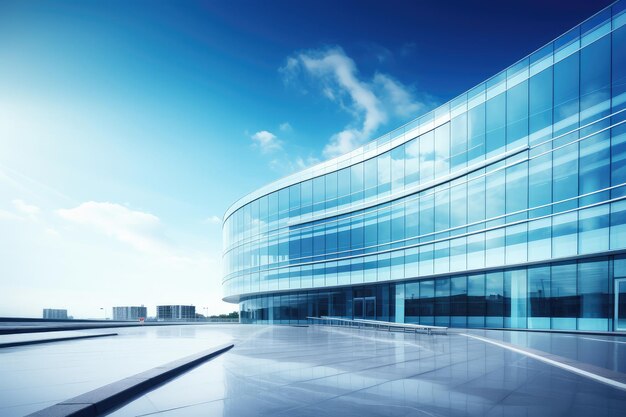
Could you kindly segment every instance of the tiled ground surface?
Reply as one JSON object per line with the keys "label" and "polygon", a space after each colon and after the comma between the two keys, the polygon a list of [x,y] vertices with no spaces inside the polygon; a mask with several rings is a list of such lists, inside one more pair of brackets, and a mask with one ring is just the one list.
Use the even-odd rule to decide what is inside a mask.
{"label": "tiled ground surface", "polygon": [[[175,326],[107,329],[55,332],[55,337],[116,332],[117,336],[0,349],[0,417],[22,416],[118,380],[226,342],[232,339],[231,329],[221,325],[200,325],[196,326]],[[0,336],[0,341],[8,341],[47,338],[53,333],[37,333]]]}
{"label": "tiled ground surface", "polygon": [[[114,412],[114,416],[162,415],[169,416],[340,416],[623,416],[626,411],[626,393],[493,345],[452,333],[446,337],[331,328],[266,327],[244,326],[257,333],[245,340],[235,340],[236,347],[225,355],[150,393]],[[521,332],[475,331],[480,335],[498,338],[535,348],[544,343],[557,352],[560,345],[568,355],[577,350],[586,352],[589,341],[576,336],[552,334],[530,334]],[[611,363],[626,352],[626,345],[599,341],[598,354],[609,357],[604,363]]]}
{"label": "tiled ground surface", "polygon": [[[0,350],[0,416],[22,415],[179,357],[230,341],[236,344],[232,350],[111,413],[115,416],[155,415],[160,416],[391,416],[623,416],[626,412],[626,391],[622,391],[499,347],[452,332],[446,337],[324,327],[229,325],[130,329],[120,329],[117,337]],[[472,331],[473,334],[540,350],[619,372],[625,372],[626,338],[518,332]]]}

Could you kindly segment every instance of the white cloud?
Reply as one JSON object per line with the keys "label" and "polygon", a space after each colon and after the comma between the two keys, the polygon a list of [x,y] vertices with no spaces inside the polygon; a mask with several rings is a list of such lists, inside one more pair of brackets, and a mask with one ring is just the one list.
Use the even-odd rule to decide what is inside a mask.
{"label": "white cloud", "polygon": [[0,209],[0,220],[18,221],[23,220],[25,220],[23,218],[10,211]]}
{"label": "white cloud", "polygon": [[283,132],[287,132],[288,133],[293,131],[293,129],[289,122],[284,122],[279,125],[279,130]]}
{"label": "white cloud", "polygon": [[222,221],[221,217],[214,215],[207,217],[204,221],[205,224],[221,224],[222,222]]}
{"label": "white cloud", "polygon": [[425,109],[425,104],[416,100],[408,89],[398,81],[388,75],[377,73],[374,77],[373,82],[379,89],[386,102],[391,106],[394,113],[403,117],[417,116],[417,113]]}
{"label": "white cloud", "polygon": [[31,217],[33,217],[39,214],[40,210],[40,208],[36,206],[31,204],[27,204],[27,203],[20,199],[16,199],[12,201],[12,202],[16,210],[21,213],[27,215]]}
{"label": "white cloud", "polygon": [[402,117],[415,116],[429,104],[415,98],[413,90],[390,76],[382,73],[376,73],[371,80],[364,79],[353,60],[342,50],[339,46],[320,50],[304,51],[289,57],[280,71],[286,84],[295,84],[299,76],[305,75],[319,84],[320,93],[337,104],[352,115],[352,120],[343,130],[332,135],[323,152],[325,157],[333,157],[348,152],[371,138],[379,128],[388,122],[391,116],[398,116]]}
{"label": "white cloud", "polygon": [[168,253],[168,245],[160,235],[160,222],[159,218],[149,213],[133,210],[119,204],[104,202],[89,201],[71,209],[57,209],[57,214],[65,220],[91,228],[98,232],[114,238],[131,246],[140,251],[150,253]]}
{"label": "white cloud", "polygon": [[263,153],[267,153],[275,151],[282,149],[282,143],[278,140],[277,136],[270,132],[266,130],[262,130],[257,132],[251,136],[253,142]]}

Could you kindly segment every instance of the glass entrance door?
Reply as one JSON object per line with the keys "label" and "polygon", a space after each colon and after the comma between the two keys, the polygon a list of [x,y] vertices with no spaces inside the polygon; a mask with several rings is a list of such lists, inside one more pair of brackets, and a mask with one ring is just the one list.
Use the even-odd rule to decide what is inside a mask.
{"label": "glass entrance door", "polygon": [[376,297],[359,297],[359,298],[353,298],[354,316],[355,319],[359,319],[376,320]]}
{"label": "glass entrance door", "polygon": [[626,331],[626,278],[624,278],[615,280],[615,324],[614,326],[616,331]]}
{"label": "glass entrance door", "polygon": [[353,306],[354,318],[357,319],[362,319],[363,317],[363,311],[364,313],[363,304],[363,298],[354,298],[353,301]]}
{"label": "glass entrance door", "polygon": [[375,320],[376,318],[376,298],[374,297],[368,297],[364,298],[364,319],[371,320]]}

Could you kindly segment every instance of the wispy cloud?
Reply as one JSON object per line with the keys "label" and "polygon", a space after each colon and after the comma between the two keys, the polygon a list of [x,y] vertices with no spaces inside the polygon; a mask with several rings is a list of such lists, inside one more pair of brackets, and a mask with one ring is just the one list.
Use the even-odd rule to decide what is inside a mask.
{"label": "wispy cloud", "polygon": [[203,223],[208,224],[220,224],[222,223],[222,219],[218,216],[214,215],[212,215],[204,219]]}
{"label": "wispy cloud", "polygon": [[294,157],[290,157],[286,154],[281,157],[272,159],[269,163],[269,168],[283,175],[287,175],[296,171],[299,171],[321,162],[319,158],[312,156],[304,157],[298,156]]}
{"label": "wispy cloud", "polygon": [[288,122],[284,122],[279,125],[279,129],[280,131],[288,133],[293,131],[293,129],[290,123]]}
{"label": "wispy cloud", "polygon": [[20,199],[16,199],[12,201],[12,203],[17,211],[21,213],[30,216],[35,216],[40,213],[40,208],[34,205],[30,204],[27,203]]}
{"label": "wispy cloud", "polygon": [[157,216],[140,211],[132,210],[122,205],[108,202],[101,202],[89,201],[70,209],[57,209],[57,214],[65,220],[87,227],[125,243],[140,251],[150,253],[161,253],[168,252],[168,246],[165,240],[160,236],[161,230],[160,221]]}
{"label": "wispy cloud", "polygon": [[278,139],[276,135],[266,130],[255,132],[251,137],[254,145],[260,149],[262,153],[270,153],[282,149],[282,142]]}
{"label": "wispy cloud", "polygon": [[377,73],[369,80],[359,73],[356,63],[338,46],[322,49],[304,51],[288,57],[284,66],[279,69],[286,84],[300,86],[304,82],[300,82],[303,75],[313,82],[322,95],[335,102],[344,110],[351,114],[353,120],[342,130],[332,135],[323,151],[324,157],[334,157],[350,151],[370,139],[382,125],[388,122],[391,116],[415,116],[431,104],[425,94],[422,100],[416,98],[414,90],[387,74]]}
{"label": "wispy cloud", "polygon": [[7,210],[0,209],[0,220],[17,221],[24,220],[23,218],[12,212]]}

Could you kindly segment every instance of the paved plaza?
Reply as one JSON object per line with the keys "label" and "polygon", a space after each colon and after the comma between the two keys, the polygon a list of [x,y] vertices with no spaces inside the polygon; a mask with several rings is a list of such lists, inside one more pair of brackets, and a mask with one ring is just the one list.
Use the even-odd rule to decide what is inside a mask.
{"label": "paved plaza", "polygon": [[[452,329],[448,335],[432,335],[320,326],[200,325],[117,329],[118,336],[0,349],[0,416],[25,415],[131,375],[223,343],[235,343],[232,350],[141,396],[112,412],[112,416],[253,416],[262,415],[285,416],[566,416],[622,416],[626,406],[626,337],[603,335]],[[63,333],[95,334],[111,329]]]}

